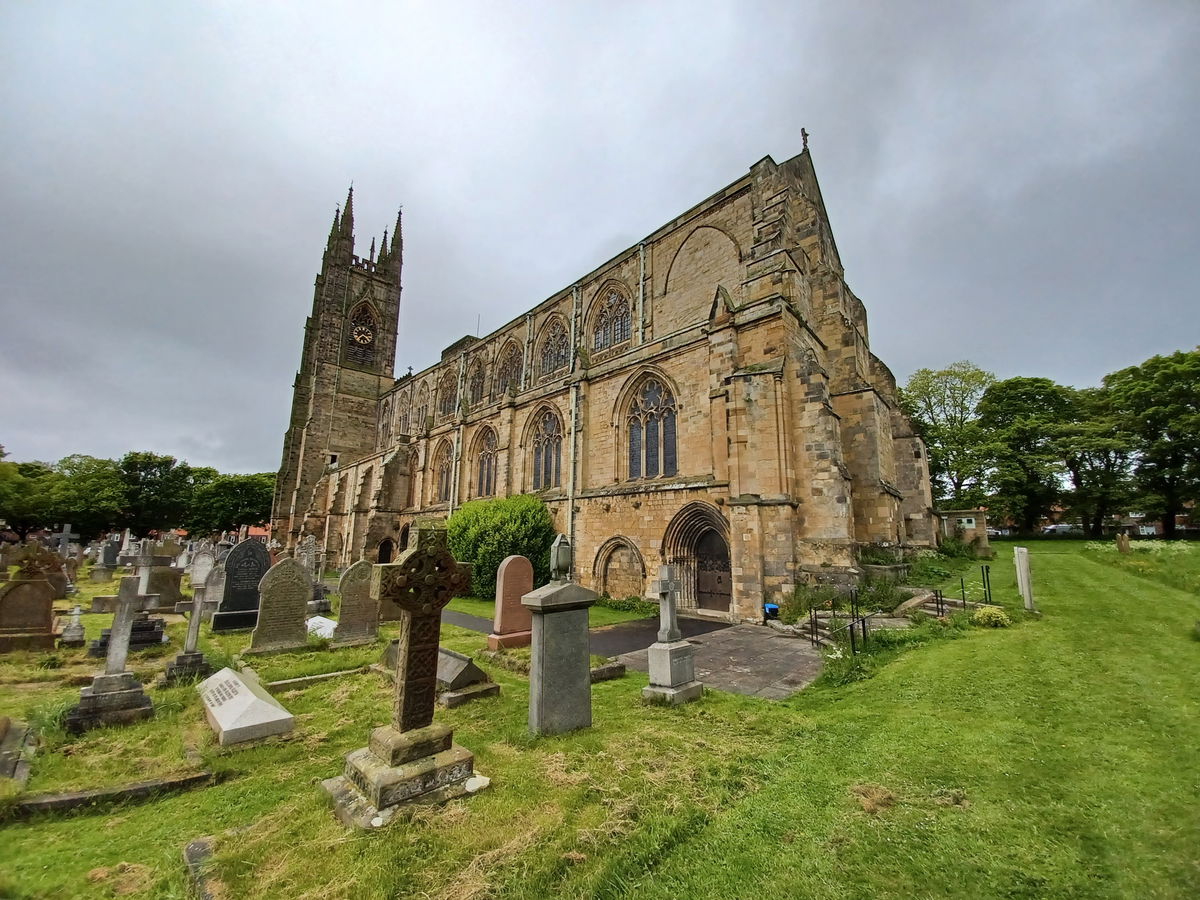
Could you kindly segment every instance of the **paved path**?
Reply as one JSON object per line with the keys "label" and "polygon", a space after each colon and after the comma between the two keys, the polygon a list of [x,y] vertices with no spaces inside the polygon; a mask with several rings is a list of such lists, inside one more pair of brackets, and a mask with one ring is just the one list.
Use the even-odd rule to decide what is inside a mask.
{"label": "paved path", "polygon": [[[644,650],[656,641],[659,621],[657,617],[630,621],[593,629],[589,632],[590,652],[594,655],[613,657],[633,651]],[[679,623],[683,638],[689,638],[730,628],[729,623],[696,618],[680,617]]]}
{"label": "paved path", "polygon": [[447,609],[443,609],[441,619],[443,623],[450,624],[483,634],[491,634],[493,626],[493,620]]}
{"label": "paved path", "polygon": [[[814,681],[821,673],[823,662],[820,652],[803,639],[785,637],[762,626],[738,625],[688,638],[696,647],[695,662],[697,679],[716,689],[773,700],[785,699]],[[632,669],[647,671],[647,652],[643,649],[622,654],[619,659]]]}

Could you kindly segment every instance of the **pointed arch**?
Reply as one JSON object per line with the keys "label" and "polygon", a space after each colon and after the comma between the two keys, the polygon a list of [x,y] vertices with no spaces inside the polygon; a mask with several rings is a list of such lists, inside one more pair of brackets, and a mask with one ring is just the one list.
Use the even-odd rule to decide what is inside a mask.
{"label": "pointed arch", "polygon": [[553,313],[543,325],[538,339],[535,360],[538,378],[545,378],[566,370],[569,364],[571,353],[569,331],[566,321],[559,313]]}
{"label": "pointed arch", "polygon": [[434,502],[441,503],[450,502],[453,479],[453,448],[448,440],[442,439],[433,458],[433,466],[435,495]]}
{"label": "pointed arch", "polygon": [[437,414],[439,419],[445,419],[454,415],[458,406],[458,380],[456,372],[450,367],[442,376],[438,383],[437,396]]}
{"label": "pointed arch", "polygon": [[498,440],[496,431],[489,426],[484,426],[477,434],[473,443],[472,457],[474,461],[473,474],[475,479],[474,497],[490,497],[495,495],[496,489],[497,456]]}
{"label": "pointed arch", "polygon": [[623,438],[621,444],[624,448],[624,475],[626,480],[672,477],[678,473],[677,432],[679,406],[676,393],[670,380],[654,372],[641,372],[633,377],[622,392],[623,405],[619,406],[618,432]]}
{"label": "pointed arch", "polygon": [[412,412],[412,425],[415,432],[424,433],[428,430],[429,424],[430,402],[430,389],[427,381],[417,389]]}
{"label": "pointed arch", "polygon": [[597,551],[593,568],[594,577],[601,593],[615,599],[623,599],[631,596],[642,598],[645,594],[646,564],[639,550],[631,539],[618,534],[604,542]]}
{"label": "pointed arch", "polygon": [[523,370],[523,352],[519,343],[515,340],[510,338],[503,345],[497,356],[492,383],[492,397],[497,399],[510,394],[515,394],[520,390]]}
{"label": "pointed arch", "polygon": [[468,364],[466,384],[467,402],[473,407],[482,403],[487,395],[486,391],[487,385],[487,364],[484,356],[480,353]]}
{"label": "pointed arch", "polygon": [[734,236],[723,229],[713,225],[704,224],[698,226],[691,231],[673,255],[664,280],[664,293],[671,291],[671,279],[675,271],[676,264],[685,249],[699,241],[708,240],[721,244],[720,238],[724,238],[728,245],[732,247],[736,261],[740,263],[744,258],[741,248]]}
{"label": "pointed arch", "polygon": [[729,614],[732,610],[732,574],[728,523],[715,505],[702,501],[694,501],[681,508],[671,520],[664,533],[661,552],[662,562],[679,567],[682,591],[681,606],[706,609],[713,612]]}
{"label": "pointed arch", "polygon": [[529,468],[530,473],[529,484],[533,491],[545,490],[561,486],[562,447],[564,430],[562,413],[550,403],[542,403],[532,413],[527,420],[522,443],[531,462]]}
{"label": "pointed arch", "polygon": [[366,366],[374,365],[379,336],[381,317],[371,304],[364,300],[355,306],[348,317],[344,342],[344,354],[347,361]]}
{"label": "pointed arch", "polygon": [[632,333],[632,311],[633,307],[632,292],[621,282],[615,279],[608,279],[596,294],[589,308],[586,331],[590,352],[601,353],[629,343]]}

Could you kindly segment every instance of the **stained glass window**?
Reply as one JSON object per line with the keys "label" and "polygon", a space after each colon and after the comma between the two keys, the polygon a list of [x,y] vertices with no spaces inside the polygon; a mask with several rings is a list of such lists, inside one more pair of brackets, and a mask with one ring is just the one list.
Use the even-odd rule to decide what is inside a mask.
{"label": "stained glass window", "polygon": [[485,383],[485,373],[482,361],[476,361],[473,367],[468,380],[469,390],[469,399],[471,404],[478,404],[483,400]]}
{"label": "stained glass window", "polygon": [[400,401],[397,406],[397,428],[400,434],[409,434],[410,418],[409,398],[406,394]]}
{"label": "stained glass window", "polygon": [[628,418],[629,478],[634,479],[645,477],[672,476],[677,473],[676,418],[676,405],[671,391],[658,379],[650,378],[645,381],[635,396]]}
{"label": "stained glass window", "polygon": [[542,345],[540,374],[545,375],[555,372],[567,366],[569,355],[569,340],[564,326],[561,320],[555,318],[548,328]]}
{"label": "stained glass window", "polygon": [[443,377],[440,383],[438,393],[438,413],[443,418],[453,415],[457,406],[457,378],[453,372],[447,372]]}
{"label": "stained glass window", "polygon": [[493,387],[493,397],[499,397],[509,393],[514,393],[519,389],[522,366],[521,351],[515,343],[509,343],[501,353],[497,366]]}
{"label": "stained glass window", "polygon": [[437,502],[449,502],[451,493],[452,455],[448,444],[443,443],[439,450],[436,468],[437,476]]}
{"label": "stained glass window", "polygon": [[479,442],[477,495],[481,497],[488,497],[494,495],[495,491],[497,438],[495,432],[488,428]]}
{"label": "stained glass window", "polygon": [[417,398],[413,413],[413,427],[417,432],[422,433],[426,431],[428,423],[429,408],[430,400],[430,391],[427,384],[423,384],[417,394]]}
{"label": "stained glass window", "polygon": [[593,349],[602,350],[629,340],[631,332],[631,319],[629,301],[617,291],[611,291],[605,299],[596,316],[593,332]]}

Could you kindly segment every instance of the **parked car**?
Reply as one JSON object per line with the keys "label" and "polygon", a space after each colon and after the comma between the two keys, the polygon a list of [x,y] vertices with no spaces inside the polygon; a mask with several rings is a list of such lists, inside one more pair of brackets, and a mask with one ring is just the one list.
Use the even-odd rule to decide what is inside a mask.
{"label": "parked car", "polygon": [[1052,525],[1045,526],[1041,532],[1045,535],[1081,535],[1085,532],[1080,524],[1057,523]]}

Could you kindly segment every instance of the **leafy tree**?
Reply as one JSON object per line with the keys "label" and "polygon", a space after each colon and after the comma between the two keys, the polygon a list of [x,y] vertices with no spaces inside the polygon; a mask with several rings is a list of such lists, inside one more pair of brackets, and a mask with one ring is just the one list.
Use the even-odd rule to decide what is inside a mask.
{"label": "leafy tree", "polygon": [[221,475],[210,469],[192,471],[200,474],[200,483],[194,486],[189,510],[182,523],[191,533],[200,534],[231,530],[241,525],[257,525],[265,523],[269,518],[275,480],[275,473]]}
{"label": "leafy tree", "polygon": [[988,503],[989,507],[1014,520],[1022,533],[1032,534],[1043,517],[1049,513],[1062,494],[1060,478],[1064,468],[1056,441],[1064,424],[1071,419],[1070,390],[1046,378],[1017,377],[994,383],[986,390],[978,405],[979,425],[987,431],[993,465],[990,480],[994,492]]}
{"label": "leafy tree", "polygon": [[83,539],[91,538],[116,526],[122,521],[126,504],[126,485],[116,461],[78,454],[63,458],[53,468],[62,477],[54,484],[52,504],[61,520],[71,523]]}
{"label": "leafy tree", "polygon": [[125,484],[127,503],[124,524],[138,534],[144,534],[153,529],[159,530],[176,526],[184,520],[191,502],[192,486],[192,469],[186,462],[179,462],[173,457],[144,451],[127,453],[118,464]]}
{"label": "leafy tree", "polygon": [[463,505],[450,516],[447,523],[449,548],[457,560],[473,563],[473,594],[485,598],[494,596],[497,570],[501,562],[509,555],[523,555],[533,564],[535,584],[545,584],[549,578],[549,551],[556,534],[553,518],[545,504],[538,498],[531,495],[519,495],[513,497],[472,501]]}
{"label": "leafy tree", "polygon": [[997,381],[995,376],[967,361],[959,361],[939,370],[924,368],[915,371],[900,392],[901,405],[912,420],[928,447],[931,478],[936,498],[958,506],[978,503],[983,498],[983,487],[989,461],[987,436],[979,425],[977,407],[986,390]]}
{"label": "leafy tree", "polygon": [[1129,477],[1132,459],[1132,435],[1125,431],[1113,412],[1109,393],[1103,389],[1088,388],[1080,390],[1066,389],[1070,406],[1069,421],[1060,427],[1056,442],[1071,481],[1071,507],[1083,522],[1088,533],[1095,537],[1101,536],[1104,521],[1130,496]]}
{"label": "leafy tree", "polygon": [[1155,356],[1141,364],[1107,375],[1104,380],[1116,419],[1134,437],[1135,481],[1148,509],[1160,514],[1164,536],[1170,538],[1176,535],[1176,519],[1187,503],[1200,501],[1200,348],[1190,351],[1179,351],[1168,356]]}
{"label": "leafy tree", "polygon": [[49,464],[38,462],[8,463],[0,461],[0,518],[6,521],[9,528],[18,534],[22,540],[32,531],[55,524],[58,520],[59,511],[55,503],[56,488],[62,477]]}

